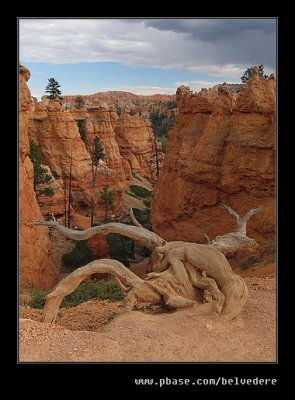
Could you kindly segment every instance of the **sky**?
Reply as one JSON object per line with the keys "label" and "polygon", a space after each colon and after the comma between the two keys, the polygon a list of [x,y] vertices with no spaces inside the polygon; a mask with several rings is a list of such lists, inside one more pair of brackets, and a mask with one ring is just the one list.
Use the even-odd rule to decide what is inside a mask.
{"label": "sky", "polygon": [[33,96],[39,97],[45,94],[45,89],[49,78],[54,77],[60,84],[63,95],[91,94],[102,91],[113,90],[122,90],[145,95],[160,93],[175,94],[177,87],[187,85],[194,91],[220,83],[241,83],[240,78],[248,67],[263,64],[266,74],[276,73],[276,19],[207,19],[183,19],[67,19],[19,18],[19,62],[30,70],[31,76],[28,84]]}

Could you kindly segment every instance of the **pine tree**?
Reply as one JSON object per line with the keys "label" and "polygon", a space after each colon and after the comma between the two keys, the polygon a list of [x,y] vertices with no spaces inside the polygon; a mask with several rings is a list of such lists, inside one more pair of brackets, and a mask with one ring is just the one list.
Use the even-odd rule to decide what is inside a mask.
{"label": "pine tree", "polygon": [[80,96],[77,96],[75,99],[74,107],[77,109],[80,109],[84,107],[85,103],[84,99]]}
{"label": "pine tree", "polygon": [[38,187],[41,184],[46,184],[52,182],[52,178],[48,173],[46,169],[41,165],[41,154],[39,149],[36,143],[32,140],[31,139],[29,143],[30,147],[29,156],[33,164],[34,172],[34,190],[38,195],[43,194],[47,195],[48,196],[52,196],[54,193],[52,189],[48,187],[43,189],[44,190],[39,190]]}
{"label": "pine tree", "polygon": [[60,84],[53,78],[49,78],[48,80],[49,82],[45,89],[45,92],[50,94],[46,97],[49,99],[53,100],[57,99],[61,99],[60,94],[61,96]]}
{"label": "pine tree", "polygon": [[104,220],[107,221],[108,219],[108,212],[113,210],[114,208],[114,194],[111,192],[109,192],[109,186],[108,184],[104,186],[102,191],[101,192],[101,201],[104,206],[105,213]]}
{"label": "pine tree", "polygon": [[100,141],[98,137],[96,136],[93,140],[92,147],[90,152],[91,156],[92,178],[92,190],[91,211],[91,226],[93,226],[94,220],[94,213],[95,209],[94,198],[94,191],[96,182],[98,165],[100,160],[103,160],[105,157],[104,151]]}
{"label": "pine tree", "polygon": [[267,77],[269,76],[264,73],[264,66],[262,65],[251,67],[246,70],[241,78],[242,82],[244,83],[248,81],[251,77],[254,69],[257,68],[258,70],[259,75],[265,79],[269,78]]}

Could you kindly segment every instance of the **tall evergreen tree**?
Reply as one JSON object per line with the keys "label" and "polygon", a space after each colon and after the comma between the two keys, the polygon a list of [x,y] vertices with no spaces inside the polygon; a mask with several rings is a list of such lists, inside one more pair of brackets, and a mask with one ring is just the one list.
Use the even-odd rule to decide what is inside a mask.
{"label": "tall evergreen tree", "polygon": [[38,194],[44,194],[50,196],[54,194],[52,189],[50,188],[44,188],[43,190],[39,190],[38,187],[41,184],[46,184],[52,182],[52,178],[48,173],[46,169],[41,165],[41,154],[39,148],[36,143],[32,140],[30,140],[29,143],[30,147],[29,156],[33,164],[34,172],[34,189],[37,195]]}
{"label": "tall evergreen tree", "polygon": [[92,147],[90,152],[91,156],[92,178],[92,190],[91,211],[91,226],[93,226],[94,220],[95,205],[94,198],[94,193],[97,175],[97,172],[99,161],[104,159],[105,157],[104,151],[101,143],[98,137],[96,136],[93,140]]}
{"label": "tall evergreen tree", "polygon": [[45,92],[49,94],[48,95],[47,98],[51,100],[60,99],[61,92],[60,88],[60,84],[53,78],[49,78],[48,81],[49,82],[45,89]]}
{"label": "tall evergreen tree", "polygon": [[114,208],[114,193],[110,192],[109,190],[109,186],[107,183],[107,186],[106,184],[101,192],[101,202],[103,203],[105,212],[105,215],[104,218],[106,222],[108,219],[108,212],[113,210]]}

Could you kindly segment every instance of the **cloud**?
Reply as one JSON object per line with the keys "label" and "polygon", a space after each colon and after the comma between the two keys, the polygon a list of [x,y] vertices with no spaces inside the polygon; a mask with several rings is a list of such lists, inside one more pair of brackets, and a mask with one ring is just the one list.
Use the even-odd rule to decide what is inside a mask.
{"label": "cloud", "polygon": [[20,62],[30,62],[34,61],[60,64],[67,63],[113,61],[129,65],[182,69],[195,73],[207,73],[217,76],[234,76],[239,78],[244,70],[249,66],[262,64],[271,71],[275,70],[276,48],[275,19],[156,19],[145,20],[137,19],[133,20],[125,19],[20,19]]}
{"label": "cloud", "polygon": [[227,38],[231,38],[236,35],[241,36],[246,34],[252,31],[269,34],[274,33],[275,21],[274,19],[230,19],[227,18],[223,19],[153,19],[144,21],[145,25],[149,27],[153,27],[161,31],[168,31],[180,33],[188,33],[192,38],[201,40],[206,42],[217,41],[221,41]]}
{"label": "cloud", "polygon": [[41,100],[42,95],[34,93],[31,93],[31,96],[37,98],[38,101],[42,101]]}

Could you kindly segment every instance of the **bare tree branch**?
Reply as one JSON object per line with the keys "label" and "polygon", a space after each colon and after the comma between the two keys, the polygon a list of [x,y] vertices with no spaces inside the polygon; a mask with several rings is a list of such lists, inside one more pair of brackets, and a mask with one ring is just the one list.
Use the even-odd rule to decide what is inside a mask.
{"label": "bare tree branch", "polygon": [[205,243],[209,245],[211,244],[211,241],[207,234],[203,234],[203,235],[205,239]]}
{"label": "bare tree branch", "polygon": [[232,209],[224,204],[222,204],[223,206],[228,212],[230,214],[235,218],[236,222],[236,232],[246,236],[247,224],[248,220],[255,214],[259,212],[264,208],[262,207],[261,207],[249,210],[246,214],[242,217]]}
{"label": "bare tree branch", "polygon": [[236,231],[232,232],[216,237],[212,240],[211,244],[228,257],[230,257],[237,253],[237,251],[243,251],[252,252],[259,246],[254,239],[248,237],[246,233],[247,231],[247,223],[251,216],[257,213],[263,209],[263,207],[256,208],[250,210],[242,217],[232,209],[230,207],[223,204],[223,206],[228,212],[231,215],[235,218],[236,222]]}
{"label": "bare tree branch", "polygon": [[116,233],[130,238],[139,242],[143,245],[151,250],[158,246],[162,246],[166,244],[166,241],[157,234],[146,229],[135,226],[128,225],[121,223],[114,223],[114,222],[93,227],[80,231],[67,228],[61,225],[55,221],[39,221],[32,224],[37,225],[41,225],[56,229],[65,236],[74,240],[86,240],[91,237],[95,235],[99,235],[103,236],[112,233]]}
{"label": "bare tree branch", "polygon": [[143,228],[143,227],[139,222],[134,215],[132,207],[129,208],[129,213],[131,220],[133,224],[133,225],[138,227]]}

